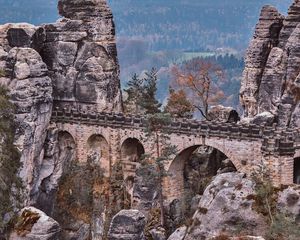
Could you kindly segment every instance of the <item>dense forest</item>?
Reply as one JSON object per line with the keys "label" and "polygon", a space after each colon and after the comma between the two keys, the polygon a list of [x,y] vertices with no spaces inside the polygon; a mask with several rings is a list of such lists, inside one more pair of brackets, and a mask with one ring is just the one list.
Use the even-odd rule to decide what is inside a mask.
{"label": "dense forest", "polygon": [[277,7],[280,11],[286,12],[287,8],[291,2],[290,0],[215,0],[212,1],[208,0],[148,0],[144,1],[136,0],[108,0],[111,4],[117,23],[117,31],[119,36],[134,37],[140,38],[146,41],[151,50],[172,50],[176,49],[185,50],[201,51],[206,50],[214,50],[221,47],[232,48],[242,50],[247,46],[259,14],[261,7],[266,4],[271,4]]}

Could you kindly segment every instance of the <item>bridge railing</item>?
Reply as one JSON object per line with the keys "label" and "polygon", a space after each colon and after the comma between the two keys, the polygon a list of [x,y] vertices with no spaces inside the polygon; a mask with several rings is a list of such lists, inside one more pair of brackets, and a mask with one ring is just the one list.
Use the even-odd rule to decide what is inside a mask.
{"label": "bridge railing", "polygon": [[[254,124],[246,124],[227,122],[197,120],[177,119],[173,119],[169,125],[165,126],[168,131],[175,134],[196,135],[211,137],[215,137],[231,139],[236,139],[252,141],[262,141],[262,150],[265,154],[290,155],[294,154],[296,148],[300,148],[300,129],[282,128],[274,124],[273,126],[262,126]],[[92,125],[117,128],[131,128],[142,129],[147,126],[146,118],[136,115],[125,115],[121,113],[91,112],[79,111],[75,109],[67,109],[57,108],[53,110],[52,119],[53,122]]]}

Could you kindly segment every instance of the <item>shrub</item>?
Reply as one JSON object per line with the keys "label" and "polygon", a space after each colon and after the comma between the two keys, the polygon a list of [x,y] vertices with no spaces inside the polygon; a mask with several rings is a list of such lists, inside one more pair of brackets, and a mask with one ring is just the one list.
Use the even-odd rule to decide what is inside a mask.
{"label": "shrub", "polygon": [[300,238],[300,228],[299,224],[297,224],[294,218],[288,215],[280,213],[278,213],[274,218],[274,220],[265,236],[266,240],[299,240]]}
{"label": "shrub", "polygon": [[5,214],[17,209],[20,206],[13,205],[12,200],[16,204],[21,201],[21,197],[20,193],[22,186],[21,180],[18,176],[18,172],[21,166],[20,159],[20,155],[17,149],[14,145],[15,132],[14,119],[14,108],[13,104],[9,100],[9,96],[8,91],[5,87],[0,85],[0,204],[0,234],[6,229],[8,223],[3,220]]}

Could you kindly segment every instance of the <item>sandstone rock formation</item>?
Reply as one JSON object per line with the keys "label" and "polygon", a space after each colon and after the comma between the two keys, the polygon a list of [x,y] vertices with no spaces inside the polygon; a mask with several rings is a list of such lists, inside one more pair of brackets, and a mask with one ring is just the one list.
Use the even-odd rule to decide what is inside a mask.
{"label": "sandstone rock formation", "polygon": [[[41,164],[43,160],[43,155],[44,141],[46,137],[48,125],[49,125],[52,112],[52,87],[51,80],[48,75],[48,70],[46,65],[37,51],[30,47],[33,41],[32,39],[36,32],[36,28],[30,25],[7,25],[3,27],[0,40],[1,44],[0,49],[0,65],[5,74],[0,79],[0,83],[6,85],[10,90],[11,99],[15,106],[16,122],[16,144],[21,154],[21,162],[23,165],[20,175],[26,188],[27,196],[24,198],[29,201],[36,190],[36,178],[39,174]],[[16,35],[21,35],[22,39],[18,39]],[[23,31],[24,35],[18,33]],[[21,46],[22,42],[25,45]]]}
{"label": "sandstone rock formation", "polygon": [[296,219],[296,222],[300,223],[300,187],[298,186],[291,186],[279,193],[277,206],[280,212],[290,214]]}
{"label": "sandstone rock formation", "polygon": [[261,114],[270,116],[266,120],[268,124],[277,123],[281,126],[287,126],[296,127],[300,126],[299,117],[299,82],[298,84],[300,70],[299,65],[300,61],[299,56],[300,47],[299,43],[300,29],[299,21],[300,11],[300,2],[295,0],[289,10],[287,17],[284,18],[274,7],[269,6],[265,6],[262,10],[259,22],[256,27],[254,37],[249,46],[245,59],[246,63],[240,93],[241,102],[245,109],[244,116],[250,118],[254,117]]}
{"label": "sandstone rock formation", "polygon": [[[53,216],[59,205],[57,197],[60,179],[66,175],[71,165],[75,160],[75,143],[73,138],[70,134],[59,132],[55,124],[50,123],[53,108],[75,108],[85,111],[90,110],[112,112],[122,112],[122,107],[118,64],[115,39],[115,28],[112,15],[106,0],[58,0],[59,12],[63,18],[52,24],[46,24],[38,27],[30,24],[7,24],[0,26],[0,83],[9,88],[11,100],[15,106],[15,118],[16,126],[15,143],[21,154],[22,169],[19,173],[25,187],[22,205],[26,206],[30,205],[37,206],[49,215]],[[91,212],[95,211],[85,222],[75,218],[68,219],[73,232],[68,237],[74,237],[79,236],[89,238],[91,234],[98,237],[103,234],[105,209],[104,203],[99,198],[105,190],[104,186],[101,193],[94,191],[95,197]],[[81,187],[94,185],[88,181],[83,183]],[[85,198],[83,190],[79,197]],[[102,180],[99,176],[98,183]],[[76,179],[72,182],[80,181]]]}
{"label": "sandstone rock formation", "polygon": [[61,0],[58,2],[59,12],[64,18],[53,24],[44,25],[45,39],[44,45],[41,54],[49,69],[51,78],[53,82],[54,94],[54,100],[59,100],[60,104],[64,106],[80,107],[86,109],[91,109],[99,111],[108,111],[121,112],[121,98],[119,76],[119,67],[116,55],[115,30],[112,14],[107,4],[106,0],[86,1],[82,1]]}
{"label": "sandstone rock formation", "polygon": [[111,240],[145,240],[144,233],[143,233],[145,225],[145,217],[140,211],[136,210],[122,210],[116,215],[114,217],[111,223],[108,235],[108,239]]}
{"label": "sandstone rock formation", "polygon": [[252,197],[254,193],[254,183],[250,180],[246,179],[242,173],[225,173],[217,176],[206,189],[199,203],[198,209],[194,215],[192,226],[189,228],[187,236],[183,239],[187,240],[198,239],[208,239],[224,234],[231,236],[238,232],[241,235],[247,235],[247,234],[260,236],[264,231],[265,223],[263,217],[253,210],[254,201]]}
{"label": "sandstone rock formation", "polygon": [[35,208],[31,207],[27,207],[22,210],[18,219],[17,226],[17,230],[10,235],[10,240],[33,240],[37,239],[42,240],[56,240],[60,239],[60,227],[58,223],[54,220],[41,211]]}
{"label": "sandstone rock formation", "polygon": [[211,119],[215,121],[224,122],[238,122],[240,119],[239,115],[236,110],[235,110],[231,107],[225,107],[221,105],[216,105],[218,106],[212,106],[209,110],[208,115],[208,119]]}
{"label": "sandstone rock formation", "polygon": [[172,233],[168,239],[169,240],[184,240],[185,236],[187,232],[187,227],[185,226],[183,226],[179,228],[173,233]]}

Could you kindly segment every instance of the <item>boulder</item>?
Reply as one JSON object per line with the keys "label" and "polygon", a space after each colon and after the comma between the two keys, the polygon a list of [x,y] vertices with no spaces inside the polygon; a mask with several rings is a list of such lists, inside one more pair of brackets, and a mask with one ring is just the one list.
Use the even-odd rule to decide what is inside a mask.
{"label": "boulder", "polygon": [[48,216],[43,212],[33,207],[25,207],[21,212],[16,225],[16,229],[11,235],[9,239],[12,240],[38,240],[36,239],[43,240],[60,240],[60,227],[58,223],[53,219]]}
{"label": "boulder", "polygon": [[149,231],[153,240],[166,240],[166,234],[165,229],[158,227],[153,229],[152,229]]}
{"label": "boulder", "polygon": [[208,115],[208,119],[221,122],[233,122],[235,123],[239,121],[240,119],[238,112],[231,107],[225,107],[221,105],[216,105],[218,106],[212,106],[209,110]]}
{"label": "boulder", "polygon": [[296,222],[300,223],[300,186],[295,186],[297,185],[293,186],[290,186],[286,189],[280,192],[278,196],[278,202],[277,207],[281,213],[286,213],[293,216],[296,220]]}
{"label": "boulder", "polygon": [[193,222],[189,229],[185,240],[200,239],[207,239],[224,234],[229,236],[246,235],[258,236],[263,234],[266,224],[263,217],[254,210],[254,203],[253,196],[255,195],[254,188],[254,183],[250,180],[246,179],[242,173],[224,173],[215,177],[211,183],[206,189],[201,199],[197,210],[193,217]]}
{"label": "boulder", "polygon": [[121,210],[119,213],[114,216],[110,225],[108,236],[108,240],[145,240],[144,233],[144,229],[146,222],[145,217],[140,211],[136,210]]}
{"label": "boulder", "polygon": [[184,240],[185,237],[187,232],[187,227],[185,226],[183,226],[177,229],[176,230],[176,231],[172,233],[168,239],[169,240]]}

